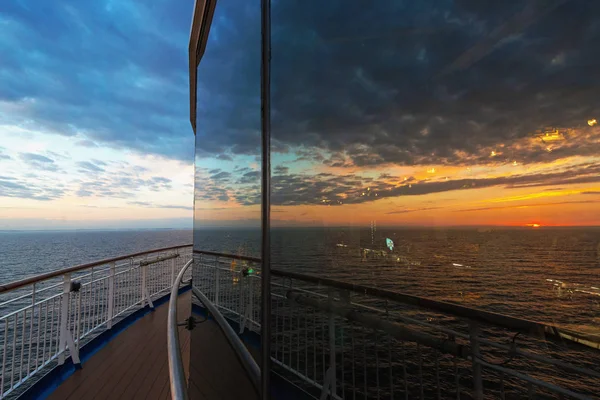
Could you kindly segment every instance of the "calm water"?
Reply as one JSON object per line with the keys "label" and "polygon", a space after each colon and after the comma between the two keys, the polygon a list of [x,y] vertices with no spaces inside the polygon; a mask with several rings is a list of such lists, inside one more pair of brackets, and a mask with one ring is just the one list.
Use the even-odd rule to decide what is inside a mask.
{"label": "calm water", "polygon": [[[276,228],[272,234],[273,267],[327,276],[468,305],[590,332],[600,333],[600,228],[547,229],[494,229],[488,230],[466,229],[400,229]],[[192,242],[192,231],[167,230],[163,231],[145,231],[13,232],[0,232],[0,284],[59,268],[149,249]],[[196,248],[255,256],[259,253],[259,231],[252,229],[213,229],[196,231]],[[386,249],[386,237],[394,242],[393,250]]]}
{"label": "calm water", "polygon": [[[281,228],[273,230],[272,241],[273,267],[306,272],[463,304],[547,323],[553,323],[587,332],[600,333],[600,228],[482,229],[366,229]],[[258,256],[259,231],[247,229],[238,231],[202,230],[196,232],[196,248]],[[393,251],[386,249],[386,237],[394,242]],[[375,250],[365,254],[365,249]]]}
{"label": "calm water", "polygon": [[102,259],[158,248],[191,243],[192,239],[192,234],[190,230],[166,230],[162,231],[93,231],[45,232],[0,232],[0,284],[24,278],[45,272]]}

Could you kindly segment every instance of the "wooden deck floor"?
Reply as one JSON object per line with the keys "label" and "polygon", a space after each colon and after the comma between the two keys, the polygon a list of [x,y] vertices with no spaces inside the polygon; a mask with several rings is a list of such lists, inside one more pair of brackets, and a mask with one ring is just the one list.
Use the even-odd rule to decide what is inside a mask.
{"label": "wooden deck floor", "polygon": [[[155,312],[146,315],[119,334],[87,361],[49,396],[50,400],[76,399],[170,399],[167,353],[167,324],[168,302],[156,308]],[[195,358],[192,369],[189,392],[191,399],[223,399],[256,398],[251,385],[225,338],[220,333],[218,326],[211,320],[200,324],[192,331],[194,342],[198,344],[192,353]],[[190,376],[190,332],[181,327],[179,331],[186,377]],[[182,321],[190,315],[191,293],[187,292],[180,297],[178,305],[178,320]]]}

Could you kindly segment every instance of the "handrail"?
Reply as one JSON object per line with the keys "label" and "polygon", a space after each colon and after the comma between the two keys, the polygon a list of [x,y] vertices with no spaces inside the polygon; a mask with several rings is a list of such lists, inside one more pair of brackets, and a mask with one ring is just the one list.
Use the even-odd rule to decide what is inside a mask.
{"label": "handrail", "polygon": [[248,261],[260,263],[261,259],[257,257],[238,255],[209,251],[202,250],[198,250],[194,249],[193,252],[195,254],[207,255],[211,256],[222,257],[233,259]]}
{"label": "handrail", "polygon": [[115,257],[78,265],[38,275],[21,280],[11,282],[5,285],[0,285],[0,293],[8,292],[24,286],[27,286],[40,281],[49,279],[66,274],[80,271],[100,265],[123,260],[149,253],[173,250],[192,246],[190,243],[185,245],[182,245],[160,248],[149,250],[139,252]]}
{"label": "handrail", "polygon": [[429,298],[416,296],[404,293],[357,284],[293,272],[277,270],[272,270],[273,275],[295,279],[359,293],[411,305],[417,306],[431,310],[442,312],[518,331],[527,334],[538,334],[545,333],[558,339],[562,338],[577,342],[582,341],[589,341],[597,344],[600,340],[596,335],[589,335],[538,322],[474,308],[467,307],[457,304],[434,300]]}
{"label": "handrail", "polygon": [[225,318],[209,299],[197,288],[193,286],[192,290],[193,294],[203,303],[215,320],[223,332],[244,368],[249,375],[251,381],[257,392],[260,393],[260,381],[261,371],[253,357]]}
{"label": "handrail", "polygon": [[[272,269],[271,272],[273,276],[285,277],[355,292],[416,306],[439,312],[448,313],[481,322],[488,323],[505,328],[514,330],[528,334],[545,334],[557,339],[566,339],[573,342],[578,342],[594,348],[600,341],[600,337],[566,329],[544,323],[464,306],[458,304],[445,302],[395,291],[330,279],[301,273]],[[207,251],[193,250],[194,254],[202,254],[220,257],[225,257],[255,262],[261,262],[260,258]]]}
{"label": "handrail", "polygon": [[181,355],[177,319],[177,303],[179,287],[185,273],[194,260],[192,259],[186,263],[177,276],[171,290],[168,313],[167,336],[168,360],[171,393],[173,399],[182,400],[188,399],[186,386],[185,374]]}

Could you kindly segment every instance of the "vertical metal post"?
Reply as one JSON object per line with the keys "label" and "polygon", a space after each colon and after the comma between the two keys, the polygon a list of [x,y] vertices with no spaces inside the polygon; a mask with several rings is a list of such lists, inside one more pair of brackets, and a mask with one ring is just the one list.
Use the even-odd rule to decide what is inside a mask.
{"label": "vertical metal post", "polygon": [[145,301],[147,301],[150,308],[154,310],[154,306],[149,293],[147,286],[147,269],[148,265],[140,265],[142,277],[141,288],[141,306],[145,308]]}
{"label": "vertical metal post", "polygon": [[64,364],[66,348],[68,347],[73,363],[76,367],[80,365],[80,361],[77,347],[76,347],[72,336],[68,326],[69,314],[70,293],[71,289],[71,277],[70,273],[63,274],[63,293],[61,299],[60,327],[58,352],[58,364],[60,365]]}
{"label": "vertical metal post", "polygon": [[111,330],[112,326],[114,313],[114,304],[115,282],[115,273],[116,263],[112,262],[110,266],[108,282],[109,286],[108,300],[107,321],[107,328]]}
{"label": "vertical metal post", "polygon": [[[32,292],[32,306],[31,310],[32,310],[30,325],[29,341],[28,346],[28,359],[27,374],[25,375],[28,375],[30,370],[31,365],[32,347],[32,343],[33,329],[35,313],[36,290],[36,283],[33,283]],[[39,327],[38,325],[38,329],[39,331]]]}
{"label": "vertical metal post", "polygon": [[175,275],[176,265],[176,258],[172,258],[174,259],[171,259],[171,284],[170,286],[172,287],[174,285],[176,274]]}
{"label": "vertical metal post", "polygon": [[474,399],[479,400],[483,400],[483,394],[482,371],[480,361],[481,357],[479,344],[479,340],[480,328],[478,323],[474,321],[469,321],[469,336],[471,348],[471,352],[473,376]]}
{"label": "vertical metal post", "polygon": [[271,172],[270,151],[270,70],[271,48],[271,5],[270,0],[261,0],[261,147],[262,153],[261,172],[262,176],[261,183],[261,256],[262,263],[261,274],[262,289],[261,294],[261,398],[265,400],[270,399],[271,342],[271,287],[270,258],[270,176]]}
{"label": "vertical metal post", "polygon": [[[329,341],[330,353],[329,357],[330,379],[330,397],[334,398],[337,393],[336,376],[336,340],[334,318],[335,318],[333,312],[330,312],[328,317],[329,327]],[[328,300],[330,303],[330,307],[333,300],[333,296],[330,289],[328,296]]]}
{"label": "vertical metal post", "polygon": [[63,293],[61,299],[60,326],[59,335],[58,364],[60,365],[64,364],[65,360],[66,340],[67,331],[68,311],[69,305],[70,291],[71,275],[67,273],[63,275]]}
{"label": "vertical metal post", "polygon": [[215,299],[214,303],[217,307],[219,306],[220,290],[220,270],[217,263],[217,266],[215,270]]}

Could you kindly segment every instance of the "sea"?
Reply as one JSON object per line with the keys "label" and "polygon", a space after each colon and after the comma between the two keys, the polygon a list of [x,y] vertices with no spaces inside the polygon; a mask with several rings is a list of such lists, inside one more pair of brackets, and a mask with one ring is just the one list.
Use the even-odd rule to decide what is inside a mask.
{"label": "sea", "polygon": [[[600,334],[600,228],[414,228],[373,226],[365,228],[273,228],[271,235],[272,268],[336,279],[459,304],[527,319],[591,334]],[[195,249],[256,257],[260,256],[260,230],[256,228],[202,228],[194,230],[175,230],[0,232],[0,285],[42,273],[75,265],[156,248],[194,243]],[[552,366],[530,367],[527,359],[512,361],[511,367],[590,395],[597,392],[596,382],[591,378],[556,371]],[[598,359],[596,353],[582,348],[564,348],[557,344],[541,343],[520,338],[518,346],[532,352],[595,369]],[[406,355],[408,364],[414,372],[419,354],[409,346]],[[487,330],[487,336],[504,344],[507,340],[503,331]],[[443,384],[455,382],[452,373],[445,370],[441,375]],[[529,389],[519,382],[513,382],[518,398]],[[370,352],[377,352],[377,341],[364,341]],[[454,328],[454,321],[438,320],[446,326]],[[376,375],[365,372],[365,379],[374,380]],[[418,386],[412,385],[410,391],[416,398]],[[486,387],[493,387],[495,380],[486,379]],[[468,372],[461,379],[470,383]],[[505,361],[504,353],[494,355]],[[426,377],[424,381],[433,383],[432,377]],[[407,311],[414,318],[414,311]]]}
{"label": "sea", "polygon": [[[274,228],[271,235],[272,267],[342,280],[465,305],[594,334],[600,333],[600,228],[417,228]],[[195,237],[195,248],[251,256],[260,256],[260,230],[251,228],[209,228],[192,230],[70,231],[0,231],[0,284],[74,265],[155,248],[191,243]]]}

